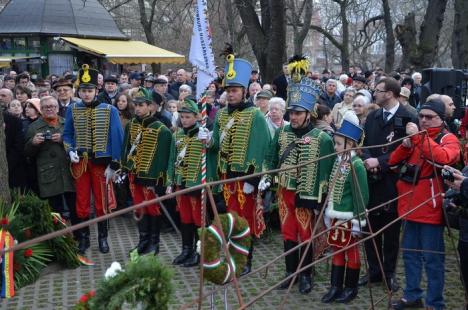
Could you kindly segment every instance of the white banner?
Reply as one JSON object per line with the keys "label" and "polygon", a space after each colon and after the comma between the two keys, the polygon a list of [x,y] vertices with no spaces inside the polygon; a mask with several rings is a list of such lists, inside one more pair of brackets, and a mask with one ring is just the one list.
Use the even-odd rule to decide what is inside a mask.
{"label": "white banner", "polygon": [[189,60],[197,69],[197,83],[196,96],[198,100],[211,81],[212,81],[217,77],[215,70],[214,55],[212,49],[212,42],[211,31],[207,17],[207,0],[197,0],[197,5],[192,36]]}

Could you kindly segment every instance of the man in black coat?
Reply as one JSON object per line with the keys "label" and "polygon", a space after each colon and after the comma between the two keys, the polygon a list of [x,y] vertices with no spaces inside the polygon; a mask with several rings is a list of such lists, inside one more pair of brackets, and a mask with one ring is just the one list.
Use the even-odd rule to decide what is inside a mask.
{"label": "man in black coat", "polygon": [[24,137],[22,127],[22,121],[18,118],[6,112],[3,112],[4,123],[6,142],[5,140],[9,180],[9,188],[19,188],[24,189],[26,185],[26,173],[24,168],[25,164],[24,153],[23,151],[24,147]]}
{"label": "man in black coat", "polygon": [[[407,135],[404,128],[409,121],[417,123],[416,119],[408,112],[404,106],[400,105],[397,99],[400,93],[400,85],[394,78],[384,78],[376,85],[374,94],[375,102],[381,107],[368,115],[364,128],[365,134],[364,146],[386,144]],[[381,234],[366,242],[365,246],[369,268],[369,274],[361,279],[360,284],[365,285],[369,281],[374,283],[383,281],[383,276],[380,268],[379,257],[382,263],[388,288],[394,291],[398,289],[395,279],[395,271],[399,245],[400,221],[389,227]],[[398,175],[390,171],[387,162],[391,154],[401,142],[384,147],[366,149],[363,155],[364,163],[368,173],[369,199],[368,210],[397,197],[396,183],[398,179]],[[366,229],[375,233],[391,221],[397,218],[397,202],[394,201],[369,213],[369,222]],[[374,239],[378,253],[376,253],[373,241]]]}
{"label": "man in black coat", "polygon": [[282,99],[287,100],[287,95],[288,79],[289,73],[288,68],[288,64],[284,64],[283,67],[283,74],[282,74],[274,79],[272,85],[273,83],[273,87],[276,91],[276,96],[279,97],[284,98]]}

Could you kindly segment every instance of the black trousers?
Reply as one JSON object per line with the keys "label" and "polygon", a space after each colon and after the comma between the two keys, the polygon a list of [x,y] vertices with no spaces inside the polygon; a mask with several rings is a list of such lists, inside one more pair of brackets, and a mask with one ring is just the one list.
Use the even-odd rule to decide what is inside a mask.
{"label": "black trousers", "polygon": [[[378,258],[379,256],[384,270],[385,277],[392,277],[395,271],[399,247],[399,238],[401,221],[398,221],[379,234],[374,237],[374,239],[377,249],[376,253],[374,243],[371,238],[365,242],[365,248],[369,269],[369,279],[372,281],[377,281],[383,278]],[[374,233],[382,228],[390,222],[397,218],[397,213],[385,211],[383,210],[377,213],[371,213],[369,216],[369,222],[365,229],[367,232],[371,228]]]}
{"label": "black trousers", "polygon": [[458,246],[458,250],[460,258],[460,263],[461,279],[462,279],[465,290],[465,295],[468,299],[468,242],[464,242],[460,240],[459,241]]}
{"label": "black trousers", "polygon": [[75,210],[76,192],[65,192],[65,193],[47,198],[50,206],[53,211],[59,213],[65,220],[70,219],[72,224],[76,223],[76,214]]}

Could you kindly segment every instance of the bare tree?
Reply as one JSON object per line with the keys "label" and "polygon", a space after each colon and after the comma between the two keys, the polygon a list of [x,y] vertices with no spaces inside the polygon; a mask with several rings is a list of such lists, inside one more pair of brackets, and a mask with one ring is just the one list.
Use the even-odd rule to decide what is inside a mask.
{"label": "bare tree", "polygon": [[395,59],[395,37],[393,31],[392,19],[390,10],[389,1],[387,0],[382,0],[383,13],[383,17],[385,28],[385,32],[386,36],[385,41],[385,72],[390,72],[393,70]]}
{"label": "bare tree", "polygon": [[261,22],[256,11],[256,1],[250,0],[235,0],[236,5],[245,28],[251,46],[258,63],[264,81],[271,81],[282,71],[282,64],[286,58],[286,29],[285,6],[284,0],[260,0],[260,4]]}
{"label": "bare tree", "polygon": [[289,14],[287,14],[288,25],[291,25],[293,29],[294,39],[293,38],[294,48],[294,55],[302,55],[303,44],[306,37],[309,31],[311,23],[313,10],[313,0],[287,0],[287,6]]}
{"label": "bare tree", "polygon": [[429,0],[426,9],[425,15],[420,27],[419,42],[416,41],[417,34],[416,25],[415,12],[410,12],[405,16],[403,24],[398,24],[395,29],[396,35],[402,48],[402,57],[401,68],[406,68],[413,67],[419,70],[425,68],[432,67],[435,63],[438,51],[440,32],[443,26],[444,16],[448,0]]}
{"label": "bare tree", "polygon": [[465,0],[455,0],[454,7],[454,22],[452,40],[452,63],[455,68],[468,68],[468,18],[467,20],[468,12],[468,2]]}

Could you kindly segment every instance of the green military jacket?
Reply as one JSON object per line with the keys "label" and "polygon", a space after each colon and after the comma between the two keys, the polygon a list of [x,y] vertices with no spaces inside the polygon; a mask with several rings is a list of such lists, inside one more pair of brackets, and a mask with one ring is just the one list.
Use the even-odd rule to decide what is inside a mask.
{"label": "green military jacket", "polygon": [[45,133],[50,130],[50,134],[58,133],[63,134],[64,124],[64,119],[59,116],[58,127],[53,127],[41,118],[32,123],[29,127],[25,139],[25,155],[35,160],[37,168],[38,185],[41,198],[46,198],[62,194],[65,192],[74,192],[75,190],[73,179],[71,175],[69,158],[64,149],[63,143],[58,143],[47,140],[37,146],[32,144],[32,140],[37,133]]}
{"label": "green military jacket", "polygon": [[365,226],[366,224],[364,212],[369,200],[369,193],[367,179],[367,173],[362,160],[353,153],[351,161],[344,162],[338,157],[335,162],[329,179],[330,183],[329,193],[330,195],[325,215],[331,218],[335,218],[341,220],[348,220],[354,218],[352,222],[357,224],[359,218],[361,222],[360,225]]}
{"label": "green military jacket", "polygon": [[169,163],[169,158],[170,148],[172,144],[172,133],[167,127],[153,116],[148,116],[141,120],[135,117],[127,123],[124,135],[124,141],[121,158],[121,166],[126,170],[136,175],[137,183],[147,185],[156,185],[154,184],[165,185]]}
{"label": "green military jacket", "polygon": [[[297,137],[293,131],[291,125],[287,125],[277,130],[269,148],[264,167],[264,171],[292,166],[311,161],[335,152],[331,137],[320,129],[314,128],[301,137]],[[299,198],[306,200],[314,200],[320,203],[325,199],[323,194],[327,192],[328,179],[332,168],[335,155],[327,158],[316,161],[300,168],[281,172],[278,175],[278,185],[284,189],[295,191]]]}
{"label": "green military jacket", "polygon": [[[194,127],[186,131],[184,129],[180,128],[173,134],[172,145],[170,149],[170,156],[167,177],[168,179],[167,184],[185,187],[191,187],[201,184],[202,170],[202,154],[204,146],[203,144],[198,138],[199,125],[197,123]],[[207,172],[206,181],[209,182],[215,180],[216,168],[216,155],[210,150],[206,150],[206,164]]]}
{"label": "green military jacket", "polygon": [[224,108],[218,111],[213,128],[212,148],[217,151],[217,172],[221,175],[225,175],[228,171],[236,173],[245,174],[253,173],[261,171],[266,152],[271,141],[267,123],[263,114],[258,108],[252,106],[248,106],[240,110],[237,109],[230,113],[228,112],[228,108]]}

